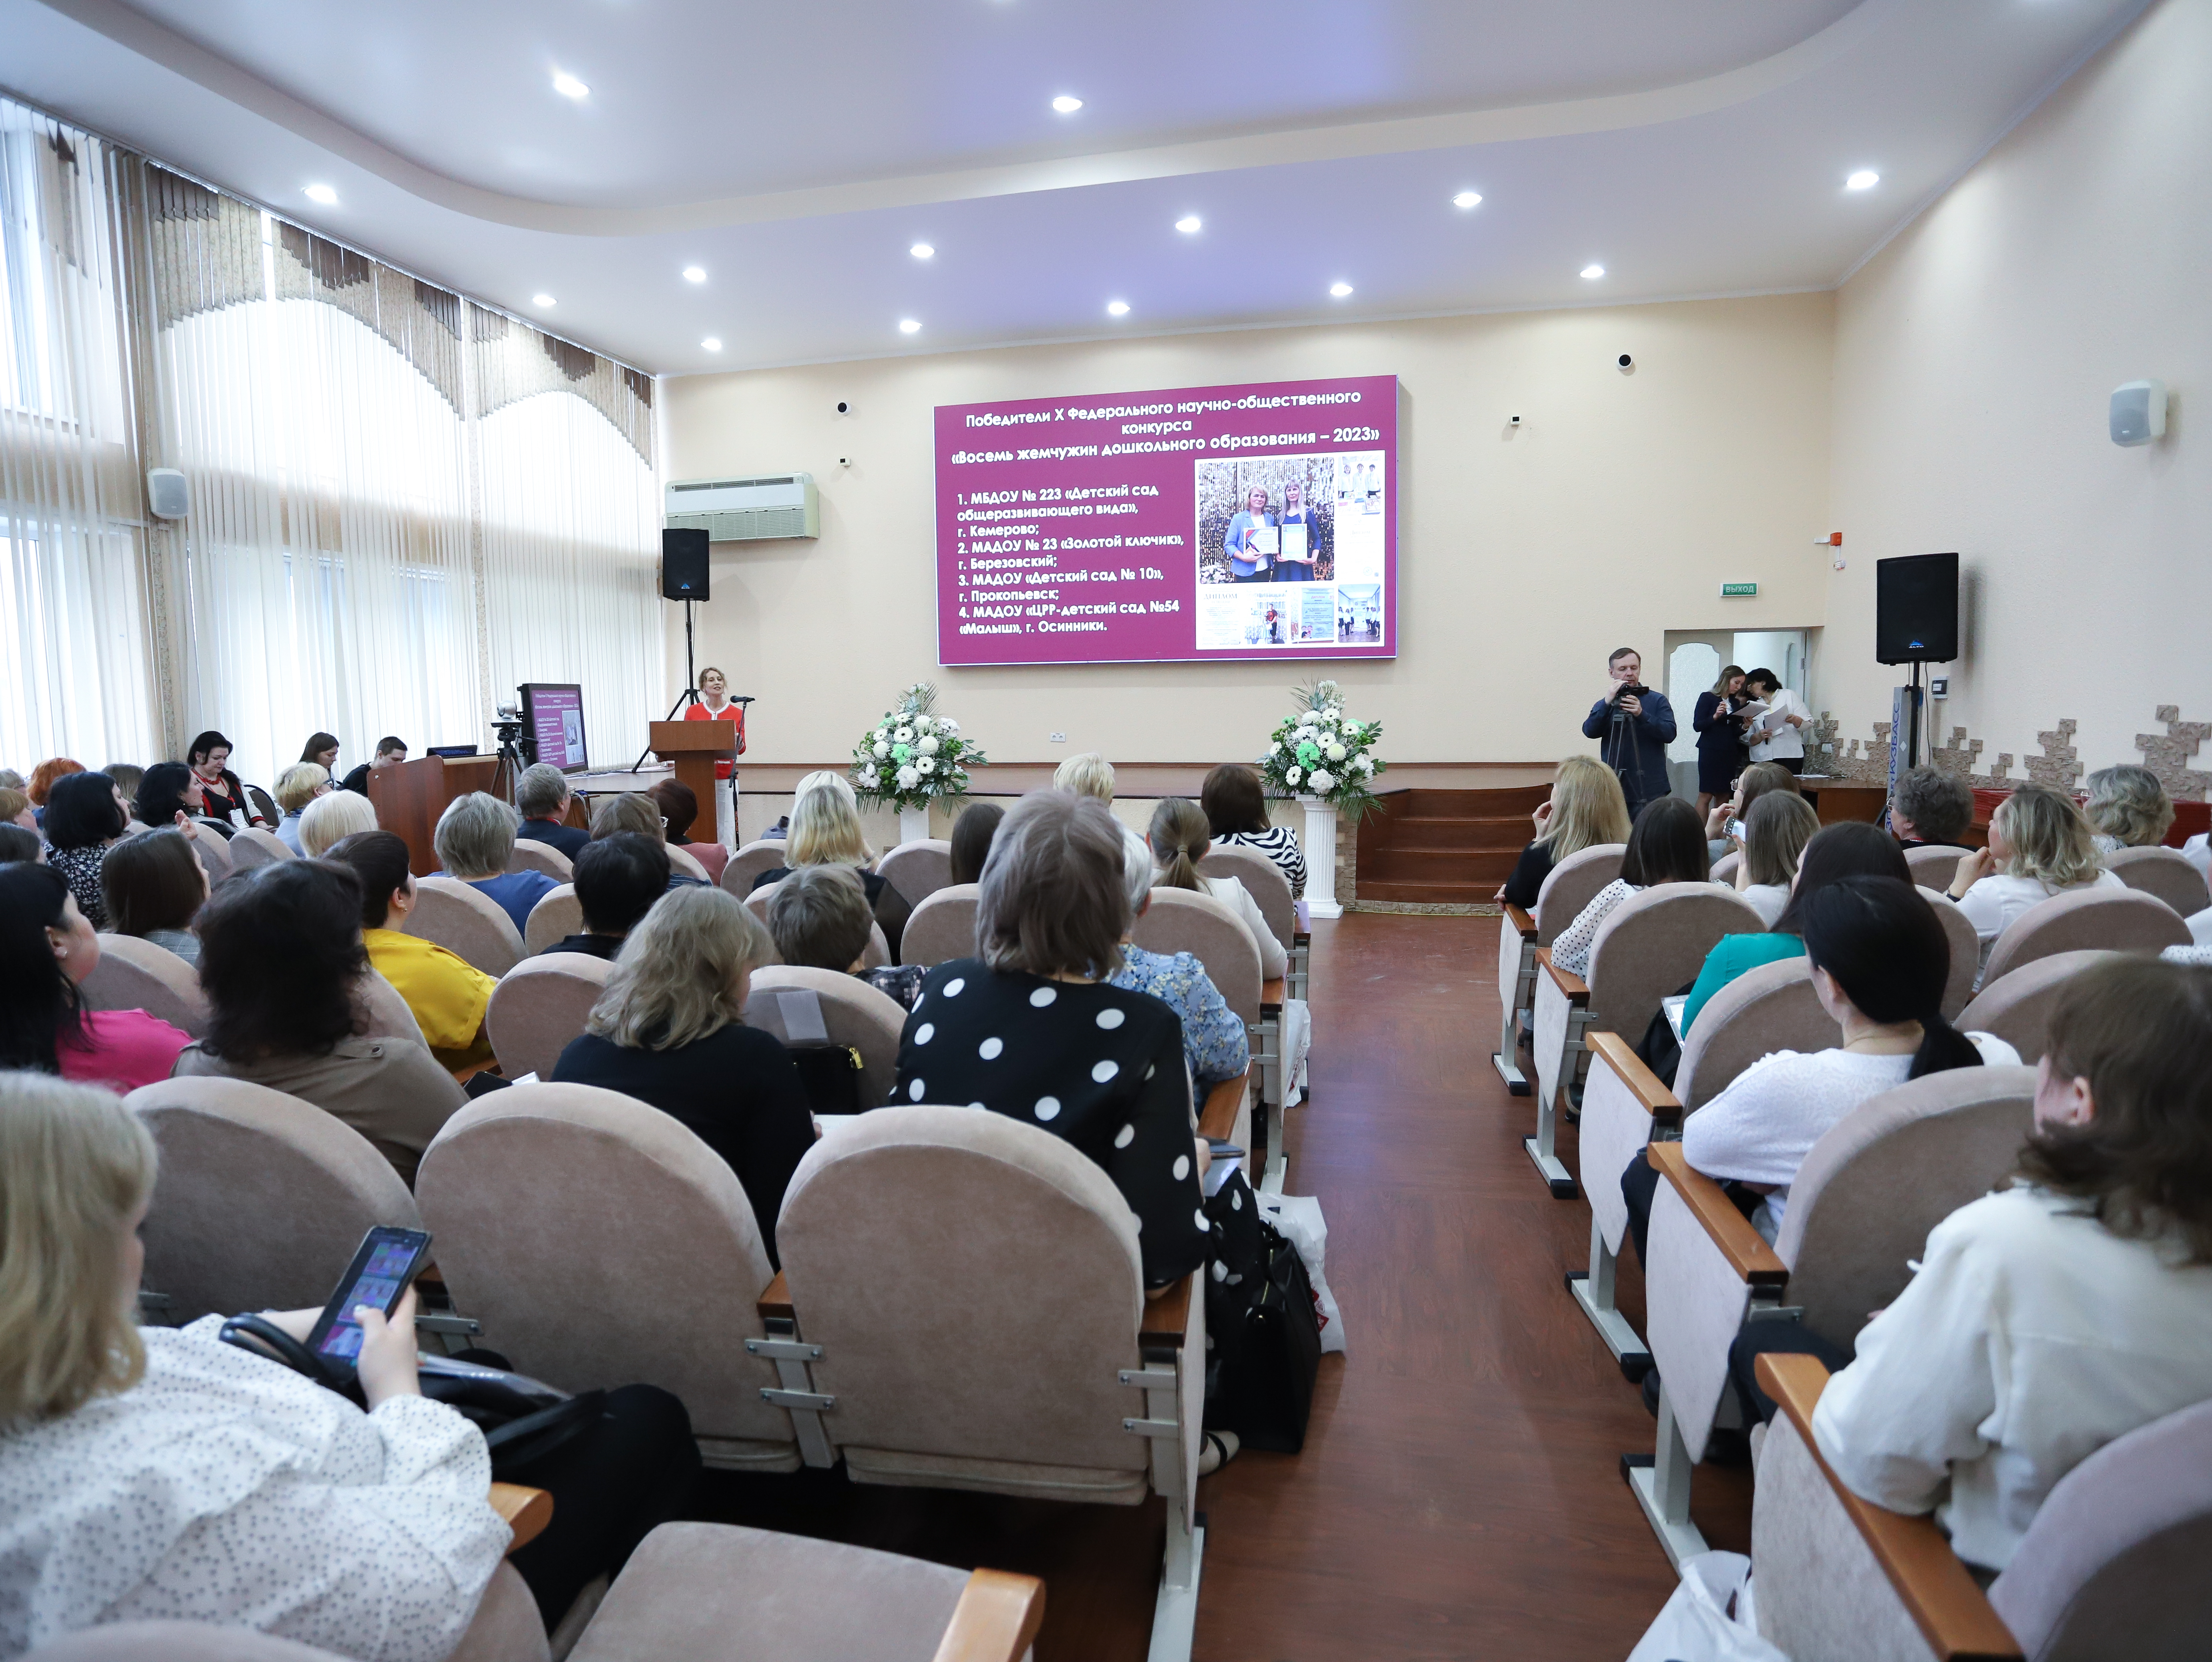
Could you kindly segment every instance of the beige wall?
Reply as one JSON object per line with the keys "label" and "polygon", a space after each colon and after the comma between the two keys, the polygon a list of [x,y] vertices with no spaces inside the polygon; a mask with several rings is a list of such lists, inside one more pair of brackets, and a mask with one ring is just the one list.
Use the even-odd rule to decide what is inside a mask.
{"label": "beige wall", "polygon": [[[714,548],[712,602],[699,612],[699,662],[726,668],[737,691],[752,693],[750,761],[839,761],[906,683],[935,678],[949,710],[998,761],[1048,761],[1091,748],[1120,761],[1204,761],[1255,754],[1300,680],[1335,674],[1358,714],[1385,722],[1384,757],[1408,762],[1540,761],[1585,745],[1577,731],[1615,645],[1638,644],[1656,670],[1663,629],[1809,627],[1820,623],[1826,561],[1811,545],[1827,525],[1833,297],[1810,295],[1144,338],[685,378],[665,383],[667,477],[793,469],[813,472],[823,492],[821,539]],[[1401,378],[1398,657],[1395,661],[940,670],[935,665],[932,422],[938,403],[1380,373]],[[1756,601],[1719,601],[1723,580],[1757,580]],[[672,674],[683,664],[682,627],[672,607]]]}
{"label": "beige wall", "polygon": [[[2001,751],[2013,753],[2017,779],[2043,732],[2071,717],[2083,768],[2137,760],[2135,735],[2160,732],[2154,706],[2179,703],[2183,719],[2212,719],[2212,675],[2204,646],[2212,605],[2212,449],[2191,425],[2212,416],[2212,9],[2203,0],[2166,0],[2122,34],[1838,291],[1833,500],[1850,564],[1829,579],[1821,702],[1838,712],[1844,739],[1864,737],[1905,674],[1872,663],[1875,560],[1958,549],[1966,573],[1966,658],[1951,666],[1952,697],[1935,712],[1940,734],[1962,725],[1986,744],[1973,769],[1986,773]],[[2168,437],[2148,448],[2115,447],[2106,434],[2106,396],[2121,382],[2160,378],[2175,390]]]}

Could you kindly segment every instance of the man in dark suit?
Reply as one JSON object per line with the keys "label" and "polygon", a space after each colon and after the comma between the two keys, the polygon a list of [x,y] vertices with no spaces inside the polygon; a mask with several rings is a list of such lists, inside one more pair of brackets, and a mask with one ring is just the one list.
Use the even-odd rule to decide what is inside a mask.
{"label": "man in dark suit", "polygon": [[1608,658],[1609,689],[1593,707],[1582,728],[1585,737],[1601,741],[1601,757],[1620,779],[1632,821],[1644,804],[1670,793],[1665,748],[1676,737],[1677,722],[1669,701],[1659,692],[1641,686],[1641,656],[1632,648],[1620,648]]}

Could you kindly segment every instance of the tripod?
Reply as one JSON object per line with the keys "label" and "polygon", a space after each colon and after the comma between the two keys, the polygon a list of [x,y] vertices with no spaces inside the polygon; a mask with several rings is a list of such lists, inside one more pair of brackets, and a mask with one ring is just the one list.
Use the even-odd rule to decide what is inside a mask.
{"label": "tripod", "polygon": [[1627,801],[1636,802],[1641,782],[1641,760],[1637,751],[1633,729],[1636,718],[1615,700],[1610,713],[1606,737],[1601,744],[1601,757],[1615,774]]}
{"label": "tripod", "polygon": [[[670,707],[665,720],[673,720],[689,706],[701,703],[694,667],[694,600],[687,597],[684,602],[684,610],[686,651],[686,687]],[[643,762],[653,749],[649,742],[629,770],[634,774],[641,771]]]}

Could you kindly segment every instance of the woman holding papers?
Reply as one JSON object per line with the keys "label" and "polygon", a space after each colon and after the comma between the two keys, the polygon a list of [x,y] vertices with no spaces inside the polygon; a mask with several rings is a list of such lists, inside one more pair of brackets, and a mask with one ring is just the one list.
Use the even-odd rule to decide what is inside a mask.
{"label": "woman holding papers", "polygon": [[1224,549],[1230,558],[1232,579],[1240,582],[1267,581],[1279,542],[1274,519],[1268,512],[1268,494],[1264,488],[1255,486],[1248,492],[1247,506],[1233,516],[1224,537]]}
{"label": "woman holding papers", "polygon": [[1301,583],[1311,580],[1317,551],[1318,520],[1315,510],[1304,501],[1302,484],[1293,482],[1285,485],[1285,505],[1278,521],[1279,549],[1273,575],[1278,582]]}
{"label": "woman holding papers", "polygon": [[1770,669],[1751,670],[1745,679],[1744,689],[1755,701],[1763,701],[1765,707],[1753,717],[1747,736],[1750,743],[1749,756],[1753,762],[1774,761],[1795,775],[1802,771],[1805,752],[1802,730],[1809,719],[1809,712],[1795,693],[1781,686],[1778,676]]}

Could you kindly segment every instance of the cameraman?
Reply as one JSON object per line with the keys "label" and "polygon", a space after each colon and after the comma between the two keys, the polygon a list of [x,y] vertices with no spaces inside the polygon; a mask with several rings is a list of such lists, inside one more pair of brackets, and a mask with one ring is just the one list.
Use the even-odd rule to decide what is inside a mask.
{"label": "cameraman", "polygon": [[1666,696],[1640,683],[1641,655],[1630,647],[1615,650],[1607,662],[1613,685],[1594,705],[1582,728],[1584,737],[1600,740],[1601,760],[1620,777],[1632,822],[1645,804],[1670,793],[1665,749],[1677,735],[1676,718]]}

